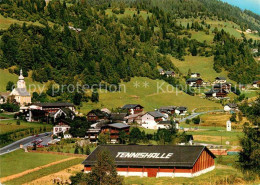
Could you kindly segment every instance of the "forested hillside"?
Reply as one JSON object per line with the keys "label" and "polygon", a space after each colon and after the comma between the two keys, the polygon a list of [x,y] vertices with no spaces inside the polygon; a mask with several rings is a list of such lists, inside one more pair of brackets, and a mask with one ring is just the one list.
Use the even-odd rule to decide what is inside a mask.
{"label": "forested hillside", "polygon": [[[118,84],[120,80],[129,81],[131,77],[137,76],[148,77],[152,79],[159,78],[158,67],[179,72],[170,59],[169,55],[185,62],[183,57],[189,55],[196,56],[214,56],[214,69],[218,72],[225,70],[229,72],[229,78],[237,82],[250,83],[259,76],[259,65],[253,57],[251,49],[259,48],[260,42],[255,40],[238,39],[222,30],[212,29],[205,19],[229,20],[237,23],[242,31],[248,28],[260,31],[259,22],[259,16],[249,12],[243,12],[239,9],[216,0],[167,0],[163,1],[157,0],[94,1],[90,0],[86,1],[65,1],[53,0],[46,4],[45,0],[1,0],[0,5],[0,11],[3,16],[25,21],[39,21],[43,26],[28,25],[24,24],[22,26],[17,24],[10,26],[8,30],[1,30],[0,68],[6,68],[16,66],[27,71],[32,70],[32,79],[41,82],[52,80],[60,84],[82,82],[90,85],[102,82],[113,84]],[[214,42],[210,44],[206,42],[200,42],[192,37],[192,32],[202,32],[208,35],[214,33]],[[195,21],[185,27],[176,20],[182,18],[199,18],[200,21]],[[130,8],[133,14],[124,16],[126,8]],[[248,21],[247,16],[255,21]],[[55,24],[49,26],[49,21]],[[108,10],[113,13],[108,15]]]}

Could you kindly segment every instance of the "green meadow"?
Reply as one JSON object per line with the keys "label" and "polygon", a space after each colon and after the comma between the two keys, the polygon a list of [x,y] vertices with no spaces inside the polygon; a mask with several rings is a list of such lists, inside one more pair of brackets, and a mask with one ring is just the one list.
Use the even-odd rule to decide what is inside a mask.
{"label": "green meadow", "polygon": [[[15,83],[16,84],[18,80],[18,75],[10,73],[9,72],[7,69],[0,69],[0,92],[5,92],[6,90],[6,86],[9,81],[11,81]],[[32,74],[30,73],[29,72],[29,77],[25,77],[25,81],[28,88],[29,85],[35,85],[37,87],[36,91],[39,91],[43,86],[44,85],[38,82],[33,81],[30,76]],[[30,89],[33,91],[34,89],[35,88]]]}
{"label": "green meadow", "polygon": [[175,58],[171,57],[171,59],[175,66],[185,75],[187,75],[189,69],[191,69],[192,72],[197,72],[201,74],[201,78],[205,81],[213,82],[214,81],[216,77],[221,76],[226,77],[228,81],[235,84],[235,82],[227,78],[228,73],[225,71],[220,72],[222,73],[217,73],[213,68],[213,57],[192,56],[190,54],[189,56],[185,56],[185,61],[181,61]]}
{"label": "green meadow", "polygon": [[120,84],[121,91],[117,92],[108,92],[104,90],[99,91],[99,103],[95,103],[89,102],[85,103],[81,106],[79,111],[82,113],[86,113],[94,108],[103,108],[105,107],[110,109],[114,108],[121,107],[126,104],[140,104],[144,106],[145,111],[151,111],[162,106],[172,105],[179,106],[187,106],[190,112],[197,107],[221,108],[220,104],[195,96],[191,96],[173,87],[164,81],[160,80],[153,80],[148,78],[142,77],[133,77],[130,82]]}
{"label": "green meadow", "polygon": [[21,120],[20,121],[20,125],[17,125],[17,120],[0,120],[0,134],[3,134],[9,132],[18,130],[28,128],[40,128],[41,126],[42,130],[44,126],[49,129],[52,128],[52,125],[46,124],[35,122],[28,122]]}
{"label": "green meadow", "polygon": [[23,152],[25,151],[20,149],[15,151],[8,154],[1,155],[0,157],[0,161],[1,165],[0,166],[0,177],[4,177],[22,172],[26,170],[32,169],[41,166],[60,160],[70,157],[68,156],[49,154],[37,153],[33,153]]}

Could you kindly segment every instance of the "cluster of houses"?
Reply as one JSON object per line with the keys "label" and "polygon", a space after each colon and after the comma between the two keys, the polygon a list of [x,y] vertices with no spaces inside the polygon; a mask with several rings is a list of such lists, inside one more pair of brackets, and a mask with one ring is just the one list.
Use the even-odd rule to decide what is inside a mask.
{"label": "cluster of houses", "polygon": [[[216,77],[214,82],[210,85],[212,85],[212,89],[211,89],[207,92],[205,92],[205,96],[208,98],[223,98],[227,96],[230,91],[231,93],[231,83],[229,83],[227,82],[225,77]],[[191,87],[200,87],[204,86],[209,85],[208,83],[204,82],[200,75],[200,73],[192,73],[190,78],[186,80],[186,84],[190,86]]]}
{"label": "cluster of houses", "polygon": [[135,123],[142,127],[149,129],[157,129],[168,128],[172,125],[178,129],[178,122],[174,120],[175,121],[170,121],[169,118],[172,115],[185,115],[187,112],[187,108],[185,107],[168,106],[162,107],[157,110],[144,113],[143,109],[144,107],[139,104],[127,104],[122,107],[120,112],[112,113],[108,109],[95,110],[91,110],[87,115],[87,120],[92,123],[91,128],[87,131],[86,138],[90,139],[91,142],[96,142],[100,133],[110,133],[111,142],[116,143],[119,138],[119,134],[122,130],[129,134],[130,123]]}
{"label": "cluster of houses", "polygon": [[161,76],[165,76],[164,75],[167,77],[175,77],[176,75],[174,71],[170,70],[165,70],[161,68],[159,69],[158,70]]}

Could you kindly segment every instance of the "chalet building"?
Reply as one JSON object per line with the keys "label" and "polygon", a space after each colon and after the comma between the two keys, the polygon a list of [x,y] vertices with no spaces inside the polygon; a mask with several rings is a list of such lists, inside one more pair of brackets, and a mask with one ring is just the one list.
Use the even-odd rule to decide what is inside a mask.
{"label": "chalet building", "polygon": [[55,103],[35,103],[27,107],[22,107],[20,111],[23,111],[26,115],[26,119],[28,122],[37,121],[44,119],[47,121],[50,119],[55,122],[58,118],[65,119],[65,118],[74,119],[75,115],[75,108],[73,104],[71,103],[63,103],[57,102]]}
{"label": "chalet building", "polygon": [[76,115],[71,109],[67,108],[61,108],[55,113],[50,114],[50,117],[53,118],[54,123],[55,122],[59,119],[68,119],[73,120],[76,116]]}
{"label": "chalet building", "polygon": [[108,120],[109,118],[109,114],[98,109],[94,110],[91,110],[87,115],[87,120],[90,122],[96,122],[102,120]]}
{"label": "chalet building", "polygon": [[20,75],[17,82],[17,87],[13,89],[9,96],[10,96],[10,100],[13,102],[14,101],[20,104],[21,105],[26,105],[31,103],[31,96],[29,92],[28,92],[26,88],[26,84],[23,76],[22,70],[20,70]]}
{"label": "chalet building", "polygon": [[111,113],[110,118],[110,119],[112,123],[117,123],[115,122],[120,123],[126,123],[127,121],[127,113]]}
{"label": "chalet building", "polygon": [[194,87],[198,87],[203,85],[203,80],[200,78],[188,78],[190,79],[186,80],[186,82],[189,86]]}
{"label": "chalet building", "polygon": [[61,108],[67,108],[73,111],[74,113],[75,111],[75,106],[71,103],[55,102],[51,103],[34,103],[28,107],[30,108],[28,109],[34,109],[43,110],[49,113],[54,113],[58,112]]}
{"label": "chalet building", "polygon": [[175,109],[175,113],[178,115],[185,115],[187,112],[187,107],[181,107],[183,106],[179,107],[178,107]]}
{"label": "chalet building", "polygon": [[205,94],[207,98],[213,97],[214,98],[223,98],[227,96],[228,92],[224,90],[211,90],[205,93]]}
{"label": "chalet building", "polygon": [[191,73],[191,76],[189,77],[194,78],[200,78],[201,77],[200,73]]}
{"label": "chalet building", "polygon": [[158,111],[151,111],[153,112],[148,112],[142,116],[142,127],[150,129],[156,129],[160,128],[158,127],[158,123],[161,121],[165,121],[167,118],[167,116],[166,115],[161,113]]}
{"label": "chalet building", "polygon": [[113,143],[117,143],[119,138],[119,132],[121,131],[125,131],[126,134],[129,134],[130,128],[130,126],[122,123],[115,123],[111,124],[108,124],[101,127],[101,133],[109,134],[110,138],[110,142]]}
{"label": "chalet building", "polygon": [[175,109],[178,107],[175,106],[165,106],[161,107],[157,110],[160,112],[164,114],[173,115],[175,113]]}
{"label": "chalet building", "polygon": [[60,124],[55,125],[53,128],[53,134],[55,135],[59,135],[62,131],[63,135],[66,131],[69,131],[70,127],[68,123],[69,122],[64,121],[66,120],[62,120],[58,123]]}
{"label": "chalet building", "polygon": [[224,106],[224,111],[228,112],[231,111],[237,111],[238,109],[238,105],[234,103],[229,103]]}
{"label": "chalet building", "polygon": [[141,124],[142,122],[142,116],[145,114],[141,113],[137,113],[139,114],[135,114],[129,115],[125,118],[127,118],[127,122],[128,124],[132,123],[136,123]]}
{"label": "chalet building", "polygon": [[260,80],[256,81],[254,81],[252,85],[254,88],[259,88],[260,86]]}
{"label": "chalet building", "polygon": [[165,73],[165,71],[161,68],[159,69],[158,70],[160,74],[160,75],[164,75]]}
{"label": "chalet building", "polygon": [[128,112],[128,114],[137,114],[143,112],[143,109],[144,107],[138,104],[127,104],[122,107],[123,110],[127,110]]}
{"label": "chalet building", "polygon": [[115,162],[116,168],[119,175],[126,176],[153,177],[194,177],[208,172],[214,170],[215,166],[214,160],[216,157],[207,147],[203,146],[195,146],[161,145],[99,145],[83,162],[84,168],[84,172],[87,173],[91,171],[91,167],[95,165],[97,161],[98,154],[102,151],[109,151]]}
{"label": "chalet building", "polygon": [[165,73],[166,77],[175,77],[175,72],[173,71],[166,71]]}
{"label": "chalet building", "polygon": [[222,83],[220,84],[225,83],[226,83],[226,78],[224,77],[217,77],[216,76],[215,81],[214,83],[217,84]]}
{"label": "chalet building", "polygon": [[110,115],[111,113],[111,111],[107,108],[102,108],[101,111],[104,112],[105,112]]}
{"label": "chalet building", "polygon": [[219,84],[214,84],[213,87],[213,89],[218,90],[224,90],[230,92],[231,90],[231,84],[229,83],[217,83]]}
{"label": "chalet building", "polygon": [[88,130],[87,129],[85,138],[88,139],[89,139],[89,141],[93,143],[94,141],[94,143],[98,141],[98,135],[100,134],[101,130],[102,127],[107,125],[109,122],[108,120],[105,120],[101,121],[97,123],[92,124]]}

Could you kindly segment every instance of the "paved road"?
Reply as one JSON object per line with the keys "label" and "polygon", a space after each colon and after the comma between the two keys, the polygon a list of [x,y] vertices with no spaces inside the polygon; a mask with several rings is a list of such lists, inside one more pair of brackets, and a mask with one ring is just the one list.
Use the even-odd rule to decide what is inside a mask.
{"label": "paved road", "polygon": [[25,146],[31,145],[31,142],[35,140],[36,139],[42,139],[43,142],[40,144],[46,144],[51,140],[51,136],[52,132],[48,132],[47,131],[48,135],[47,137],[45,133],[38,134],[40,135],[38,137],[30,136],[17,141],[2,148],[0,148],[0,155],[2,155],[13,151],[19,149],[21,144]]}
{"label": "paved road", "polygon": [[212,111],[207,111],[203,112],[193,113],[190,115],[186,117],[181,119],[180,122],[184,122],[188,119],[191,119],[196,117],[200,115],[212,112],[221,112],[224,110],[210,110]]}

